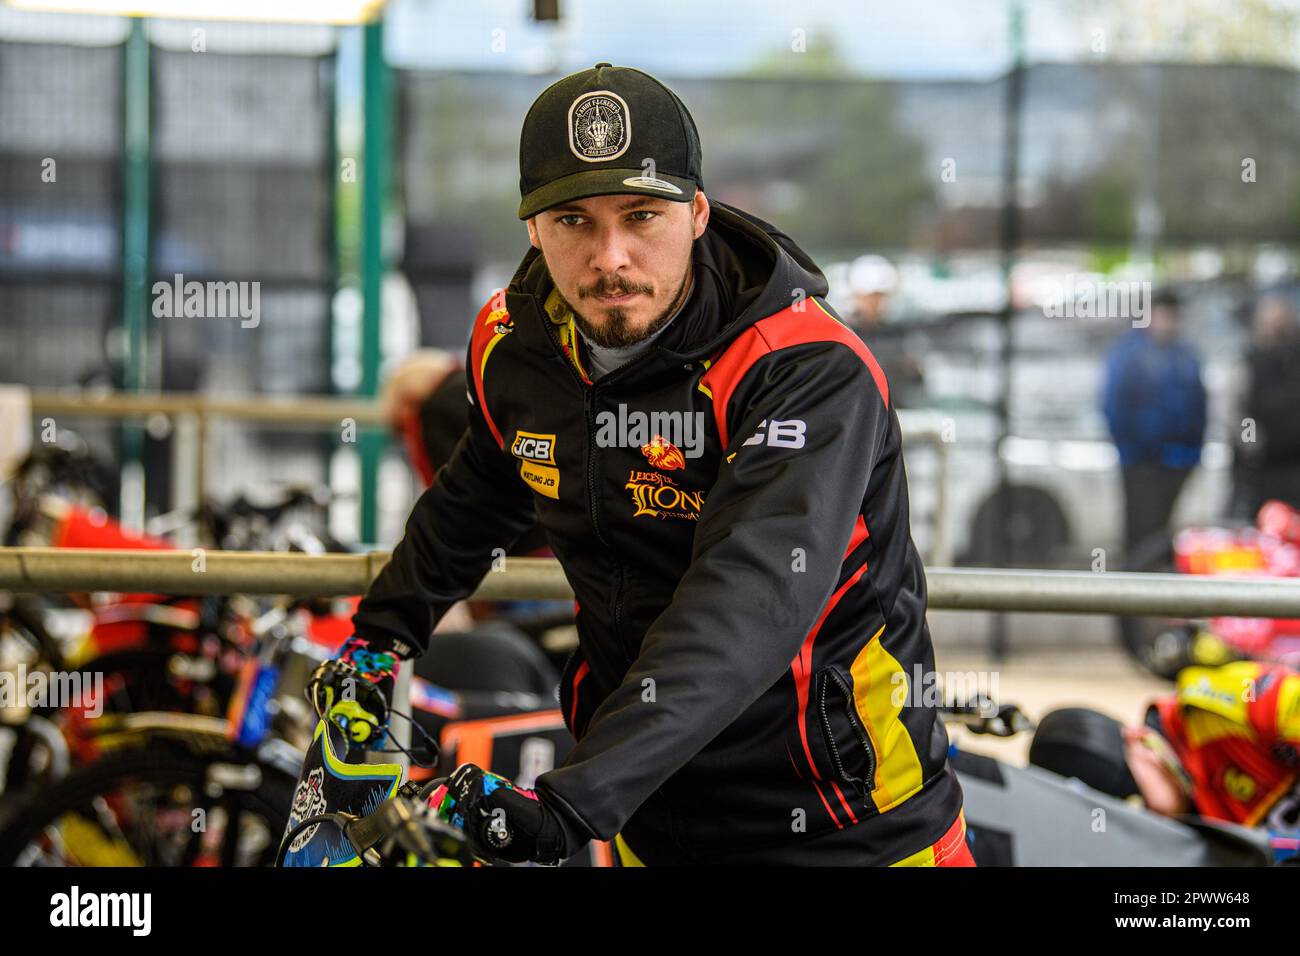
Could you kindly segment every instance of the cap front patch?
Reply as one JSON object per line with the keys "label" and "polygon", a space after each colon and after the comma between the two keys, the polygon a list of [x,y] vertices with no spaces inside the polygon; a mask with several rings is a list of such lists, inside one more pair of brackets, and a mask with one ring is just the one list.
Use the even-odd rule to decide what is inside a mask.
{"label": "cap front patch", "polygon": [[630,114],[626,102],[616,94],[609,91],[595,91],[578,96],[570,107],[568,115],[568,131],[570,150],[580,159],[590,163],[611,160],[623,155],[630,143]]}

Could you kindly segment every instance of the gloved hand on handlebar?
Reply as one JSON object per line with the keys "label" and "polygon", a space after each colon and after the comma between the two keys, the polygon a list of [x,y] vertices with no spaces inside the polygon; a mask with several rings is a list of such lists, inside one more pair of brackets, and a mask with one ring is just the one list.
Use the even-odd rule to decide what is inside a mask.
{"label": "gloved hand on handlebar", "polygon": [[342,730],[351,746],[368,749],[378,749],[386,736],[389,722],[390,704],[399,662],[395,654],[387,651],[372,651],[364,639],[354,636],[345,641],[336,657],[319,665],[308,684],[307,695],[319,715],[327,718]]}
{"label": "gloved hand on handlebar", "polygon": [[556,866],[572,852],[567,846],[566,830],[558,815],[537,792],[515,787],[511,781],[468,763],[458,767],[448,780],[445,793],[438,808],[439,815],[464,831],[471,850],[481,859],[513,863],[534,862]]}

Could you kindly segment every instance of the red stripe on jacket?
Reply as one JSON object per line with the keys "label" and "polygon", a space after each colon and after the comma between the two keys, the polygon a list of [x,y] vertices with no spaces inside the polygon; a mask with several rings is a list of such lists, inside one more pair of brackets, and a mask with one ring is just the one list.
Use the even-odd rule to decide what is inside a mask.
{"label": "red stripe on jacket", "polygon": [[737,336],[701,378],[701,383],[711,392],[714,411],[720,439],[725,448],[729,442],[727,407],[736,388],[757,361],[771,352],[796,345],[829,342],[844,344],[852,349],[868,367],[886,405],[889,401],[888,384],[882,369],[861,338],[825,311],[816,302],[810,308],[805,301],[803,311],[797,311],[791,306],[760,320]]}
{"label": "red stripe on jacket", "polygon": [[[485,392],[482,374],[483,357],[487,347],[494,337],[496,323],[486,321],[493,311],[491,299],[480,311],[475,319],[471,337],[471,364],[470,373],[479,407],[490,431],[500,448],[504,448],[504,441],[492,417],[485,399]],[[507,317],[503,312],[503,320]]]}
{"label": "red stripe on jacket", "polygon": [[864,541],[869,537],[869,532],[865,524],[865,519],[860,513],[856,519],[851,538],[845,553],[846,560],[857,548]]}
{"label": "red stripe on jacket", "polygon": [[570,716],[570,723],[575,739],[578,737],[577,719],[576,718],[578,706],[578,692],[579,686],[589,671],[589,664],[584,660],[575,672],[572,684],[572,700]]}
{"label": "red stripe on jacket", "polygon": [[807,735],[806,716],[811,678],[813,646],[817,636],[826,619],[849,589],[856,585],[867,569],[865,562],[842,586],[833,593],[815,624],[806,637],[800,651],[791,665],[794,678],[797,702],[797,722],[800,739],[814,778],[820,780],[821,776],[811,754]]}

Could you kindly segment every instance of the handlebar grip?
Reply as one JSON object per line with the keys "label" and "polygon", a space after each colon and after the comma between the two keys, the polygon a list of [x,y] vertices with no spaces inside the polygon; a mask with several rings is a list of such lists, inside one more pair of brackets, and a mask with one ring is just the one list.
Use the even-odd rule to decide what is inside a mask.
{"label": "handlebar grip", "polygon": [[375,812],[352,822],[346,829],[346,835],[360,856],[367,851],[392,835],[405,822],[403,813],[397,797],[390,797],[383,802]]}
{"label": "handlebar grip", "polygon": [[400,793],[385,800],[374,813],[353,822],[346,830],[347,837],[360,857],[390,837],[398,837],[400,842],[425,860],[437,857],[437,850],[418,820],[409,798]]}

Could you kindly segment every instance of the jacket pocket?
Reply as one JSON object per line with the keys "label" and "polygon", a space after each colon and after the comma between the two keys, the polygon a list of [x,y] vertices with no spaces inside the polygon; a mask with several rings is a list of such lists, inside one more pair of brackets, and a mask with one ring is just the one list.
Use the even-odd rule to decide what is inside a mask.
{"label": "jacket pocket", "polygon": [[833,772],[838,779],[854,788],[861,796],[864,803],[869,805],[871,792],[875,789],[877,757],[869,735],[856,709],[852,675],[839,664],[831,664],[819,671],[815,702],[816,711]]}

